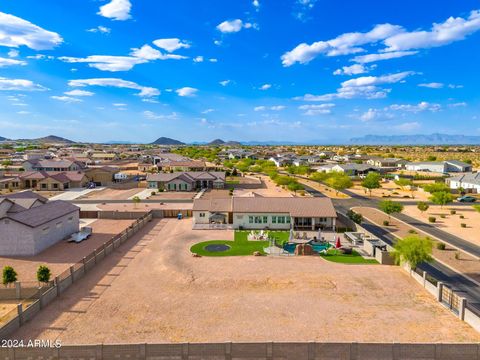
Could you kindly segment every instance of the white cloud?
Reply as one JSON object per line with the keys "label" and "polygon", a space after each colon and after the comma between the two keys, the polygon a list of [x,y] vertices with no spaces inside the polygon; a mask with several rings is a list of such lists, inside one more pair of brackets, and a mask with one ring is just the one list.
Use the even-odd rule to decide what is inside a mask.
{"label": "white cloud", "polygon": [[48,31],[28,21],[12,15],[0,12],[0,46],[13,47],[26,46],[35,50],[40,50],[51,49],[63,42],[62,36],[54,32]]}
{"label": "white cloud", "polygon": [[0,91],[44,91],[48,89],[44,87],[29,80],[21,79],[11,79],[0,77]]}
{"label": "white cloud", "polygon": [[22,115],[27,115],[31,113],[28,111],[18,111],[17,114]]}
{"label": "white cloud", "polygon": [[448,105],[448,106],[453,108],[458,107],[466,107],[467,105],[467,103],[465,102],[459,102],[457,103],[453,103]]}
{"label": "white cloud", "polygon": [[443,83],[433,82],[431,83],[426,83],[418,84],[419,87],[423,87],[435,89],[440,89],[444,87],[444,85]]}
{"label": "white cloud", "polygon": [[197,63],[202,62],[204,61],[204,57],[202,56],[198,56],[194,58],[193,61]]}
{"label": "white cloud", "polygon": [[248,22],[244,23],[241,19],[236,19],[232,20],[228,20],[221,23],[216,27],[218,31],[222,32],[223,33],[234,33],[238,32],[244,28],[248,29],[249,28],[257,28],[256,24],[253,24]]}
{"label": "white cloud", "polygon": [[151,46],[146,44],[139,48],[133,48],[130,54],[135,57],[151,61],[152,60],[166,60],[171,59],[176,60],[185,59],[188,57],[174,54],[165,54],[156,49],[152,48]]}
{"label": "white cloud", "polygon": [[361,56],[357,56],[352,60],[358,63],[367,63],[398,58],[414,55],[418,53],[418,51],[397,51],[395,52],[382,53],[363,55]]}
{"label": "white cloud", "polygon": [[263,84],[259,89],[264,91],[269,89],[273,86],[272,85],[267,83],[268,84]]}
{"label": "white cloud", "polygon": [[105,34],[109,34],[111,31],[111,29],[107,27],[103,26],[98,26],[95,28],[88,29],[85,31],[95,33],[97,32]]}
{"label": "white cloud", "polygon": [[208,109],[207,109],[201,112],[203,114],[207,114],[215,111],[215,109],[210,108]]}
{"label": "white cloud", "polygon": [[225,87],[226,86],[231,83],[231,80],[224,80],[222,81],[221,81],[218,83]]}
{"label": "white cloud", "polygon": [[450,84],[449,83],[448,88],[455,89],[463,88],[463,85]]}
{"label": "white cloud", "polygon": [[269,106],[271,107],[264,106],[260,106],[254,107],[254,111],[267,111],[265,110],[279,111],[283,110],[287,107],[282,105],[281,105],[278,105],[274,106]]}
{"label": "white cloud", "polygon": [[165,115],[163,114],[157,114],[151,111],[144,111],[143,114],[147,119],[154,120],[174,119],[178,118],[178,114],[174,112],[173,112],[170,114]]}
{"label": "white cloud", "polygon": [[333,106],[334,108],[336,104],[330,103],[325,103],[327,104],[309,105],[302,105],[298,107],[300,110],[304,110],[303,115],[310,116],[331,114]]}
{"label": "white cloud", "polygon": [[148,87],[141,86],[134,82],[121,79],[117,78],[92,78],[90,79],[84,79],[70,80],[68,83],[69,86],[76,87],[97,86],[108,87],[125,88],[139,90],[140,92],[137,96],[146,97],[151,97],[155,96],[160,95],[160,91],[156,88]]}
{"label": "white cloud", "polygon": [[179,96],[184,97],[191,97],[195,96],[198,91],[198,89],[190,87],[184,87],[176,90],[176,92]]}
{"label": "white cloud", "polygon": [[85,58],[67,57],[65,56],[57,58],[60,60],[69,63],[88,63],[88,66],[99,70],[106,71],[114,72],[121,71],[127,71],[132,69],[135,65],[145,63],[149,61],[145,59],[137,57],[125,56],[96,55],[92,55]]}
{"label": "white cloud", "polygon": [[0,68],[10,66],[21,65],[23,66],[27,64],[25,61],[18,60],[6,58],[1,58],[0,56]]}
{"label": "white cloud", "polygon": [[125,107],[129,105],[125,103],[124,103],[113,103],[112,105],[116,107]]}
{"label": "white cloud", "polygon": [[72,96],[93,96],[94,94],[93,92],[82,90],[75,89],[64,93],[65,95]]}
{"label": "white cloud", "polygon": [[8,53],[7,55],[11,58],[14,58],[19,56],[19,51],[15,49],[11,49]]}
{"label": "white cloud", "polygon": [[121,20],[119,21],[127,20],[131,18],[130,11],[132,6],[129,0],[112,0],[107,4],[101,6],[97,14],[110,19],[115,20]]}
{"label": "white cloud", "polygon": [[360,116],[360,118],[363,122],[367,122],[372,121],[380,117],[380,111],[376,109],[370,108],[364,113]]}
{"label": "white cloud", "polygon": [[158,39],[154,41],[153,42],[154,45],[169,52],[172,52],[181,48],[190,48],[190,44],[187,42],[183,40],[181,40],[177,38],[168,38],[164,39]]}
{"label": "white cloud", "polygon": [[46,56],[48,55],[41,54],[37,54],[32,56],[27,56],[27,59],[44,60],[52,60],[56,57],[50,55]]}
{"label": "white cloud", "polygon": [[433,112],[437,112],[441,110],[441,106],[442,105],[423,101],[419,103],[414,105],[408,104],[400,104],[402,105],[396,104],[390,105],[389,108],[390,110],[417,113],[427,111]]}
{"label": "white cloud", "polygon": [[259,0],[253,0],[252,5],[256,8],[257,12],[260,6],[260,4]]}
{"label": "white cloud", "polygon": [[51,96],[52,99],[60,101],[69,103],[82,102],[83,100],[67,96]]}
{"label": "white cloud", "polygon": [[473,10],[466,19],[459,17],[451,17],[442,23],[434,23],[429,31],[422,31],[404,32],[396,34],[386,39],[384,42],[387,47],[386,51],[399,51],[415,49],[422,49],[443,46],[458,41],[463,40],[468,36],[480,30],[480,10]]}
{"label": "white cloud", "polygon": [[335,56],[352,54],[364,51],[360,46],[380,41],[402,31],[402,27],[389,24],[381,24],[374,27],[371,31],[364,33],[357,32],[353,33],[346,33],[339,36],[337,38],[326,41],[320,41],[309,44],[304,43],[300,44],[292,50],[283,54],[281,58],[284,66],[290,66],[296,63],[306,64],[315,58],[320,55]]}
{"label": "white cloud", "polygon": [[354,64],[350,66],[344,66],[340,69],[335,70],[333,73],[335,75],[355,75],[367,73],[371,70],[372,70],[377,67],[374,64],[370,67],[365,66],[361,64]]}
{"label": "white cloud", "polygon": [[216,58],[210,58],[209,61],[213,63],[217,63],[218,61],[218,59]]}
{"label": "white cloud", "polygon": [[416,73],[411,71],[409,71],[399,73],[380,76],[366,76],[348,80],[343,82],[337,92],[323,95],[317,95],[307,94],[300,98],[296,98],[297,100],[312,101],[331,101],[335,99],[351,99],[356,98],[377,99],[386,97],[390,90],[379,87],[381,85],[403,82],[405,78]]}

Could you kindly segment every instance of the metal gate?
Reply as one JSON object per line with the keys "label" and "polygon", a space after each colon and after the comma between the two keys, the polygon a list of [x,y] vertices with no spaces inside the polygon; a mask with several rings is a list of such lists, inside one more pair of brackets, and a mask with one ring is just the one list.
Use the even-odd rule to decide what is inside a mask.
{"label": "metal gate", "polygon": [[460,297],[456,294],[453,291],[453,290],[444,285],[442,289],[442,303],[453,312],[457,313],[458,315],[460,308]]}

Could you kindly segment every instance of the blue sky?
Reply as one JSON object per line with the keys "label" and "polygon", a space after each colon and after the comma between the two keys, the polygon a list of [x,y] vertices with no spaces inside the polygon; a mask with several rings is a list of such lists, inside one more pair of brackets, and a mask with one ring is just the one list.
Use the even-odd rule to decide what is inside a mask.
{"label": "blue sky", "polygon": [[173,1],[143,0],[3,0],[0,4],[0,137],[25,138],[53,134],[80,141],[101,141],[122,140],[148,143],[163,135],[185,141],[208,141],[216,138],[247,141],[281,141],[335,143],[366,134],[408,134],[440,132],[454,134],[480,135],[478,86],[480,79],[480,2],[471,0],[453,1],[442,0],[362,1],[299,0]]}

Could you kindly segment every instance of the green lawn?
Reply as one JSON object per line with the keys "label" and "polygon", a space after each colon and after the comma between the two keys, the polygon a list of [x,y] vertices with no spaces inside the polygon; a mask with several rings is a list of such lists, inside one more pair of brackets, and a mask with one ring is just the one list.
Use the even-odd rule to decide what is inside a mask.
{"label": "green lawn", "polygon": [[[234,237],[234,241],[224,240],[215,240],[207,241],[195,244],[190,249],[191,252],[204,256],[240,256],[251,255],[256,251],[264,254],[263,248],[270,246],[268,241],[248,241],[247,236],[250,231],[235,231]],[[289,236],[289,232],[285,231],[278,231],[276,232],[272,231],[268,234],[276,239],[277,243],[283,243],[284,241],[288,241]],[[222,252],[210,252],[205,250],[205,246],[223,244],[230,246],[230,249]]]}
{"label": "green lawn", "polygon": [[350,255],[343,254],[338,251],[334,249],[328,250],[326,255],[321,254],[320,256],[329,261],[340,263],[349,264],[378,264],[377,260],[371,259],[366,259],[361,256],[358,252],[352,250],[352,254]]}

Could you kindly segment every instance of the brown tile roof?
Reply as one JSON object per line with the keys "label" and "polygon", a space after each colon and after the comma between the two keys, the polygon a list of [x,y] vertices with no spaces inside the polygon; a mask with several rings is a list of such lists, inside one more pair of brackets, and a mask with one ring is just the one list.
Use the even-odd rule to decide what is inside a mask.
{"label": "brown tile roof", "polygon": [[37,227],[41,225],[59,218],[66,215],[74,212],[79,211],[79,207],[76,206],[68,202],[62,201],[52,201],[40,206],[34,207],[30,209],[9,215],[8,218],[26,225],[32,227]]}
{"label": "brown tile roof", "polygon": [[330,198],[298,198],[294,197],[290,198],[284,197],[277,198],[261,197],[233,197],[235,198],[211,199],[198,199],[194,200],[193,211],[227,212],[231,211],[235,213],[288,213],[294,217],[337,217],[336,211]]}

